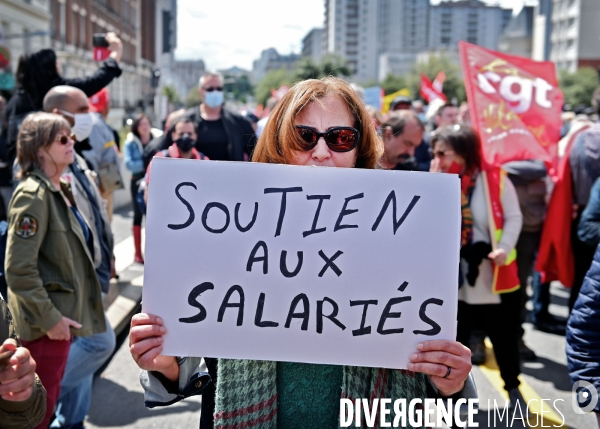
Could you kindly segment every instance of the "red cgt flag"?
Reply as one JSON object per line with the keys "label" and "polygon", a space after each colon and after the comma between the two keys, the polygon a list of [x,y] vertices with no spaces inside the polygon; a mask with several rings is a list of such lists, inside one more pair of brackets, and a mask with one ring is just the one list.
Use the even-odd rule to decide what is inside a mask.
{"label": "red cgt flag", "polygon": [[535,62],[526,58],[504,54],[464,42],[459,42],[459,48],[470,113],[474,128],[480,133],[485,161],[497,167],[509,161],[529,159],[545,160],[550,172],[553,177],[558,163],[557,144],[560,138],[561,118],[563,95],[559,89],[554,62]]}
{"label": "red cgt flag", "polygon": [[[420,92],[423,99],[429,103],[434,100],[439,98],[446,102],[446,96],[441,92],[441,87],[445,78],[445,74],[443,75],[443,79],[440,79],[440,74],[438,74],[434,83],[425,75],[421,73],[421,87]],[[439,89],[434,88],[437,86]]]}

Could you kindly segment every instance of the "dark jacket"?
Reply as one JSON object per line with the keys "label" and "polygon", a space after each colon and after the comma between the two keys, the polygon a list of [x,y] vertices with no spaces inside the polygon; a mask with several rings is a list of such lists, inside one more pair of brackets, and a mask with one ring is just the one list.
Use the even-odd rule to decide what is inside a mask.
{"label": "dark jacket", "polygon": [[[600,395],[600,392],[600,335],[600,290],[600,245],[594,256],[594,260],[582,286],[568,322],[566,334],[566,349],[569,374],[572,382],[584,381],[593,384]],[[593,410],[600,413],[600,400]]]}
{"label": "dark jacket", "polygon": [[[31,396],[27,400],[21,401],[6,401],[0,397],[0,428],[5,429],[17,429],[32,428],[41,422],[45,414],[46,406],[46,392],[39,379],[36,374]],[[7,304],[0,294],[0,346],[8,338],[16,338],[12,323],[12,318]]]}
{"label": "dark jacket", "polygon": [[546,197],[546,193],[547,189],[545,179],[547,175],[547,171],[544,162],[539,160],[523,160],[521,161],[515,161],[504,164],[502,168],[508,173],[508,177],[513,184],[517,193],[522,214],[523,214],[523,223],[522,232],[534,233],[542,230],[547,210]]}
{"label": "dark jacket", "polygon": [[[253,150],[256,143],[256,137],[250,123],[242,116],[223,107],[221,111],[221,118],[226,133],[228,137],[228,152],[230,161],[243,161],[248,160]],[[190,117],[196,125],[196,129],[198,130],[200,122],[203,121],[200,115],[199,105],[186,111],[186,116]],[[198,131],[197,132],[199,142],[202,137]]]}
{"label": "dark jacket", "polygon": [[578,235],[580,240],[594,247],[598,246],[600,243],[600,179],[597,179],[591,190],[589,202],[582,214],[578,229]]}
{"label": "dark jacket", "polygon": [[[108,58],[102,64],[98,70],[91,76],[68,79],[60,77],[53,81],[50,88],[55,86],[64,85],[72,86],[80,89],[89,97],[93,95],[109,84],[115,78],[119,77],[122,73],[117,62],[113,58]],[[46,94],[27,94],[23,89],[19,89],[8,102],[5,109],[7,117],[7,122],[10,124],[14,117],[26,114],[33,111],[39,111],[43,110],[43,99]],[[10,166],[16,155],[16,140],[17,136],[9,133],[7,144],[9,161]]]}
{"label": "dark jacket", "polygon": [[[41,170],[34,170],[23,179],[16,189],[9,208],[9,227],[5,266],[11,307],[13,313],[16,332],[22,340],[32,341],[42,337],[65,316],[80,323],[82,327],[78,329],[71,328],[71,334],[77,336],[88,336],[106,331],[100,285],[95,270],[92,256],[89,250],[80,224],[60,193]],[[71,190],[63,186],[63,192],[67,194]]]}

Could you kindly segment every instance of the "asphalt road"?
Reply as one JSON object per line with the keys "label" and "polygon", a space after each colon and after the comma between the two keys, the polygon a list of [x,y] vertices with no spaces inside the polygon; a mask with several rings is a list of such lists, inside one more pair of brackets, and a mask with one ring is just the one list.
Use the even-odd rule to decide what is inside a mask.
{"label": "asphalt road", "polygon": [[[531,400],[533,410],[544,398],[544,411],[548,410],[550,405],[556,406],[552,414],[545,413],[543,422],[536,422],[536,416],[530,415],[529,426],[524,425],[518,414],[510,421],[505,417],[503,422],[499,422],[497,414],[495,425],[493,412],[494,400],[499,404],[504,402],[502,384],[491,351],[485,366],[473,368],[480,399],[480,411],[476,419],[480,428],[539,427],[561,427],[573,429],[591,429],[597,427],[595,416],[576,414],[571,405],[572,392],[566,365],[564,337],[533,330],[531,325],[526,323],[525,341],[538,355],[537,361],[522,363],[521,390],[526,401]],[[198,428],[201,402],[197,396],[165,408],[148,409],[144,407],[143,392],[138,380],[138,369],[129,353],[126,331],[122,336],[118,350],[106,368],[95,381],[91,408],[86,424],[87,428]],[[550,312],[560,318],[566,318],[568,291],[557,285],[553,285]],[[123,211],[115,215],[113,222],[117,243],[129,238],[131,227],[130,213]],[[142,266],[132,266],[130,270],[142,272]]]}

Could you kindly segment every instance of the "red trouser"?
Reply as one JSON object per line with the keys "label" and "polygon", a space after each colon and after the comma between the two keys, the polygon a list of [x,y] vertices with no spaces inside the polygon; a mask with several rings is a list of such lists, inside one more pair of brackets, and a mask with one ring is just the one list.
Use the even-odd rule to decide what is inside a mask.
{"label": "red trouser", "polygon": [[59,341],[51,340],[48,336],[44,336],[34,341],[21,341],[24,347],[28,348],[36,364],[36,372],[47,392],[46,407],[46,411],[44,419],[35,429],[47,429],[50,423],[50,420],[53,415],[55,406],[60,394],[60,387],[67,361],[69,353],[71,341]]}

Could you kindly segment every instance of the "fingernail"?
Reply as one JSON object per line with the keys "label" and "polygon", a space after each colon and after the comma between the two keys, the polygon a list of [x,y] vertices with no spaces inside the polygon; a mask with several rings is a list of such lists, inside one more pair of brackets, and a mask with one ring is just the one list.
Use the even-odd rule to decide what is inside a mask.
{"label": "fingernail", "polygon": [[157,323],[159,324],[163,324],[163,319],[159,317],[157,317]]}
{"label": "fingernail", "polygon": [[414,369],[415,365],[413,363],[409,363],[407,367],[407,369],[412,371]]}
{"label": "fingernail", "polygon": [[420,343],[417,345],[417,349],[420,350],[424,349],[423,348],[423,344],[421,343]]}
{"label": "fingernail", "polygon": [[417,354],[413,354],[410,356],[410,360],[416,360],[417,358]]}
{"label": "fingernail", "polygon": [[163,335],[164,334],[167,332],[167,329],[164,327],[160,327],[160,331]]}
{"label": "fingernail", "polygon": [[157,338],[159,342],[163,342],[164,340],[164,338],[162,337],[157,337]]}

